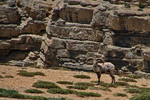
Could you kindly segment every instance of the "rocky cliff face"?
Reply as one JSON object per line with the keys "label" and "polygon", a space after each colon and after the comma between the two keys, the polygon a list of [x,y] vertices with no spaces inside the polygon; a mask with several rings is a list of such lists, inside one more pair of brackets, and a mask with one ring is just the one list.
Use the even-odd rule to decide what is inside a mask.
{"label": "rocky cliff face", "polygon": [[45,1],[37,0],[17,0],[16,2],[10,1],[0,7],[1,14],[0,15],[0,35],[1,39],[0,42],[1,62],[10,62],[15,65],[24,66],[35,65],[39,66],[48,67],[56,66],[82,70],[93,70],[90,64],[86,65],[85,60],[89,57],[102,58],[106,61],[112,62],[115,66],[124,71],[131,71],[140,70],[144,71],[149,72],[150,59],[149,40],[149,34],[150,30],[149,28],[150,22],[148,5],[147,1],[142,1],[145,8],[143,9],[139,8],[136,0],[133,2],[129,1],[125,2],[120,0],[113,1],[89,0],[57,0],[53,1],[49,0]]}

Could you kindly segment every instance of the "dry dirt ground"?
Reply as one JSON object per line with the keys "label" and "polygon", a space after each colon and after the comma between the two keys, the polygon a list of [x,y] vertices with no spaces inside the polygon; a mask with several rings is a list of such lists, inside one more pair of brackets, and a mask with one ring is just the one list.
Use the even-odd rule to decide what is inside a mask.
{"label": "dry dirt ground", "polygon": [[[77,95],[73,94],[66,95],[62,94],[53,94],[46,92],[48,90],[46,89],[37,88],[40,90],[45,91],[45,93],[39,94],[37,94],[25,93],[24,90],[29,89],[33,89],[32,85],[39,80],[44,81],[48,81],[53,82],[64,89],[66,88],[66,85],[64,85],[56,83],[57,81],[73,81],[73,83],[80,82],[86,82],[97,81],[97,77],[95,73],[79,71],[68,71],[60,70],[44,69],[40,69],[28,67],[25,69],[22,70],[25,70],[29,72],[35,72],[39,71],[44,73],[47,75],[45,76],[39,76],[37,75],[33,77],[25,77],[17,75],[18,71],[22,69],[23,68],[14,66],[8,66],[0,65],[0,75],[4,76],[7,75],[12,75],[15,77],[13,78],[0,78],[0,88],[10,89],[14,89],[19,91],[20,94],[33,95],[48,97],[53,97],[57,98],[60,97],[64,97],[75,100],[106,100],[104,99],[109,98],[112,100],[129,100],[130,96],[131,98],[133,94],[128,93],[124,93],[126,92],[122,90],[126,88],[121,86],[120,86],[116,88],[110,87],[109,89],[113,90],[112,91],[112,92],[101,90],[89,90],[91,89],[83,90],[77,90],[76,88],[77,91],[92,92],[101,94],[101,97],[87,97],[81,98],[83,97],[78,97]],[[150,83],[149,85],[150,80],[148,79],[141,78],[139,79],[135,79],[139,82],[127,82],[131,85],[136,85],[141,87],[144,85],[148,85],[145,87],[150,87]],[[111,79],[109,75],[107,74],[102,74],[101,79],[104,83],[110,83],[111,81]],[[81,79],[73,77],[75,75],[87,75],[91,77],[91,79]],[[112,95],[115,93],[123,93],[127,94],[127,97],[120,97]],[[11,99],[9,98],[2,98],[1,96],[0,100],[9,100]],[[116,79],[117,82],[120,77],[118,75],[115,75]],[[102,87],[100,86],[94,85],[96,86],[94,87]],[[11,100],[18,100],[12,98]],[[3,72],[6,72],[6,74],[3,74]],[[96,84],[95,82],[94,84]]]}

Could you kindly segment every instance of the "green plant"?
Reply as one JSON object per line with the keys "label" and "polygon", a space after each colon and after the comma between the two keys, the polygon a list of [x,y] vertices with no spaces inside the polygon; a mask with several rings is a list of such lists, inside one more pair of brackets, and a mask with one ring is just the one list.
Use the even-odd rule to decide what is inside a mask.
{"label": "green plant", "polygon": [[[10,66],[9,65],[11,64],[7,63],[0,63],[0,65]],[[6,0],[5,0],[3,1],[8,1]]]}
{"label": "green plant", "polygon": [[119,81],[132,82],[138,82],[136,80],[129,78],[121,78],[117,80],[119,80]]}
{"label": "green plant", "polygon": [[38,75],[44,76],[46,75],[42,72],[28,72],[24,70],[20,70],[20,71],[17,75],[29,77],[35,77],[33,76]]}
{"label": "green plant", "polygon": [[126,87],[138,88],[140,88],[136,85],[130,85]]}
{"label": "green plant", "polygon": [[94,97],[100,97],[101,95],[101,94],[90,92],[76,92],[76,95],[80,97],[87,97],[91,96]]}
{"label": "green plant", "polygon": [[103,83],[100,85],[107,88],[112,87],[116,88],[118,86],[116,84],[104,83]]}
{"label": "green plant", "polygon": [[139,2],[139,6],[138,4],[139,8],[141,8],[141,9],[145,8],[145,6],[140,0]]}
{"label": "green plant", "polygon": [[33,96],[21,94],[19,94],[19,92],[15,90],[9,90],[1,88],[0,89],[0,97],[4,97],[13,98],[22,99],[26,99],[39,100],[67,100],[64,98],[48,98],[41,96]]}
{"label": "green plant", "polygon": [[74,84],[77,86],[94,86],[94,84],[86,82],[79,82]]}
{"label": "green plant", "polygon": [[[91,83],[97,83],[99,81],[91,81]],[[100,84],[103,84],[105,82],[101,81],[100,80]]]}
{"label": "green plant", "polygon": [[116,82],[116,85],[119,86],[129,86],[129,84],[125,82]]}
{"label": "green plant", "polygon": [[112,100],[108,97],[107,97],[102,100]]}
{"label": "green plant", "polygon": [[14,76],[10,75],[5,75],[5,78],[14,78]]}
{"label": "green plant", "polygon": [[35,74],[36,75],[47,76],[42,72],[34,72]]}
{"label": "green plant", "polygon": [[147,85],[146,84],[142,84],[142,86],[146,87]]}
{"label": "green plant", "polygon": [[128,88],[123,90],[126,92],[129,93],[140,93],[142,91],[140,89],[136,88]]}
{"label": "green plant", "polygon": [[73,84],[73,82],[65,81],[57,81],[57,83],[62,84]]}
{"label": "green plant", "polygon": [[140,87],[137,87],[133,88],[128,88],[123,90],[126,91],[128,93],[138,93],[142,94],[140,93],[150,92],[150,88]]}
{"label": "green plant", "polygon": [[92,77],[85,75],[74,75],[73,77],[77,78],[86,79],[90,79]]}
{"label": "green plant", "polygon": [[117,96],[121,96],[123,97],[128,96],[126,94],[122,93],[115,93],[112,95]]}
{"label": "green plant", "polygon": [[6,72],[2,72],[2,74],[6,74]]}
{"label": "green plant", "polygon": [[4,78],[1,74],[0,77],[0,78]]}
{"label": "green plant", "polygon": [[78,91],[67,89],[56,88],[52,88],[52,89],[47,90],[47,92],[55,94],[57,93],[58,94],[73,94],[77,92]]}
{"label": "green plant", "polygon": [[133,75],[135,74],[131,75],[123,75],[130,78],[137,79],[142,78],[142,76],[138,75]]}
{"label": "green plant", "polygon": [[88,89],[88,86],[67,86],[67,88],[72,88],[81,90],[85,90]]}
{"label": "green plant", "polygon": [[36,89],[28,89],[23,92],[30,93],[45,93],[43,91]]}
{"label": "green plant", "polygon": [[54,83],[45,81],[39,81],[35,83],[31,86],[38,88],[48,88],[46,89],[55,88],[61,88]]}
{"label": "green plant", "polygon": [[126,7],[124,8],[131,8],[130,3],[126,2],[125,2],[124,6]]}
{"label": "green plant", "polygon": [[88,89],[95,90],[102,90],[111,92],[112,90],[108,88],[104,87],[91,87]]}
{"label": "green plant", "polygon": [[129,99],[131,100],[150,100],[150,93],[146,93],[145,91],[145,93],[134,95],[134,96]]}
{"label": "green plant", "polygon": [[28,67],[40,69],[43,67],[39,66],[30,66]]}
{"label": "green plant", "polygon": [[20,67],[23,69],[28,69],[25,67]]}
{"label": "green plant", "polygon": [[71,69],[60,67],[50,67],[50,69],[56,70],[60,70],[69,71]]}
{"label": "green plant", "polygon": [[12,97],[16,94],[18,94],[18,91],[14,90],[9,90],[1,88],[0,89],[0,97]]}

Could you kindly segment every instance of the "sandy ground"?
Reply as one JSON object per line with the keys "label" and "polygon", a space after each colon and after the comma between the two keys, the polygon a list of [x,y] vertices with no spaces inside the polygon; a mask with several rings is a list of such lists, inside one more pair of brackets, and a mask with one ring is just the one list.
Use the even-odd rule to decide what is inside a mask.
{"label": "sandy ground", "polygon": [[[127,97],[121,97],[115,96],[112,94],[117,93],[124,93],[126,92],[122,90],[126,88],[121,86],[120,86],[116,88],[111,87],[112,92],[101,90],[89,90],[91,89],[83,90],[78,90],[76,91],[93,92],[101,94],[101,97],[84,97],[84,98],[76,96],[75,94],[64,95],[62,94],[53,94],[46,92],[48,90],[46,89],[37,88],[40,90],[45,91],[45,93],[39,94],[37,94],[25,93],[24,90],[34,88],[32,85],[39,80],[43,81],[47,81],[54,82],[59,86],[65,89],[66,87],[66,85],[64,85],[56,83],[58,81],[73,81],[73,83],[80,82],[86,82],[97,81],[97,78],[95,73],[86,72],[80,71],[66,71],[60,70],[44,69],[40,69],[27,67],[26,69],[23,69],[29,72],[35,72],[39,71],[45,73],[46,75],[47,76],[42,76],[26,77],[20,76],[16,74],[19,73],[19,70],[23,70],[22,69],[21,67],[9,66],[0,65],[0,75],[4,76],[7,75],[12,75],[15,77],[13,78],[0,78],[0,88],[10,89],[14,89],[19,91],[19,93],[24,94],[30,95],[34,95],[48,97],[65,97],[70,99],[79,100],[104,100],[105,98],[109,98],[112,100],[129,100],[130,96],[131,98],[133,94],[126,93],[127,95]],[[142,87],[142,85],[148,85],[145,87],[150,87],[150,80],[142,78],[138,79],[135,79],[139,82],[127,82],[131,85],[136,85]],[[104,83],[110,83],[111,81],[111,79],[109,75],[107,74],[102,74],[101,79]],[[87,75],[91,77],[91,79],[80,79],[72,77],[75,75]],[[9,99],[11,98],[0,98],[0,100],[11,100]],[[115,75],[116,79],[117,82],[120,77],[118,75]],[[97,87],[102,87],[100,86],[94,85]],[[6,74],[1,73],[3,72],[6,72]],[[18,100],[16,99],[11,99],[12,100]]]}

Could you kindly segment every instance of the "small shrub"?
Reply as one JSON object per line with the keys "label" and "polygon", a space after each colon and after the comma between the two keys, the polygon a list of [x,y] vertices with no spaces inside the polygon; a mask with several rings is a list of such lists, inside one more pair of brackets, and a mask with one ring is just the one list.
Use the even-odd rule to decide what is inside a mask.
{"label": "small shrub", "polygon": [[121,78],[117,80],[119,80],[119,81],[132,82],[138,82],[136,80],[129,78]]}
{"label": "small shrub", "polygon": [[73,84],[73,82],[65,81],[57,81],[57,83],[62,84]]}
{"label": "small shrub", "polygon": [[112,100],[108,97],[107,97],[102,100]]}
{"label": "small shrub", "polygon": [[146,87],[147,85],[146,84],[142,84],[142,86]]}
{"label": "small shrub", "polygon": [[94,84],[86,82],[79,82],[74,84],[77,86],[94,86]]}
{"label": "small shrub", "polygon": [[140,88],[136,85],[130,85],[126,87],[138,88]]}
{"label": "small shrub", "polygon": [[150,92],[150,88],[141,87],[137,88],[141,90],[141,92],[139,93]]}
{"label": "small shrub", "polygon": [[76,92],[76,95],[80,97],[90,97],[88,96],[95,97],[100,97],[101,95],[101,94],[90,92]]}
{"label": "small shrub", "polygon": [[40,69],[43,67],[39,66],[30,66],[28,67]]}
{"label": "small shrub", "polygon": [[2,74],[6,74],[6,72],[2,72]]}
{"label": "small shrub", "polygon": [[77,78],[86,79],[90,79],[92,77],[85,75],[74,75],[73,77]]}
{"label": "small shrub", "polygon": [[88,86],[67,86],[67,88],[72,88],[81,90],[85,90],[88,89]]}
{"label": "small shrub", "polygon": [[46,76],[43,72],[35,72],[35,76],[36,75]]}
{"label": "small shrub", "polygon": [[71,69],[60,67],[50,67],[50,69],[56,70],[60,70],[69,71]]}
{"label": "small shrub", "polygon": [[[91,81],[91,83],[98,83],[98,81]],[[100,80],[100,84],[103,84],[105,82],[101,81]]]}
{"label": "small shrub", "polygon": [[141,8],[141,9],[145,8],[145,6],[140,0],[139,2],[139,6],[138,4],[139,8]]}
{"label": "small shrub", "polygon": [[118,86],[116,84],[104,83],[100,85],[107,88],[112,87],[116,88]]}
{"label": "small shrub", "polygon": [[116,85],[119,86],[129,86],[129,84],[125,82],[116,82]]}
{"label": "small shrub", "polygon": [[35,75],[35,73],[31,72],[23,71],[25,70],[20,70],[20,73],[17,73],[17,75],[29,77],[34,77]]}
{"label": "small shrub", "polygon": [[124,6],[126,7],[124,8],[131,8],[131,7],[130,3],[126,2],[125,2]]}
{"label": "small shrub", "polygon": [[126,77],[133,78],[134,79],[138,79],[143,77],[139,75],[126,75]]}
{"label": "small shrub", "polygon": [[117,96],[121,96],[123,97],[128,96],[126,94],[122,93],[115,93],[112,95]]}
{"label": "small shrub", "polygon": [[5,78],[14,78],[14,76],[10,75],[5,75]]}
{"label": "small shrub", "polygon": [[45,81],[39,81],[35,83],[31,86],[38,88],[48,88],[46,89],[55,88],[61,88],[54,83]]}
{"label": "small shrub", "polygon": [[140,89],[134,88],[128,88],[123,90],[126,92],[129,93],[140,93],[142,91]]}
{"label": "small shrub", "polygon": [[0,65],[10,66],[9,65],[11,64],[7,63],[0,63]]}
{"label": "small shrub", "polygon": [[55,94],[57,93],[58,94],[72,94],[76,93],[76,91],[67,89],[56,88],[52,88],[52,89],[47,90],[47,92]]}
{"label": "small shrub", "polygon": [[150,93],[146,93],[145,91],[145,93],[134,95],[134,96],[129,99],[131,100],[150,100]]}
{"label": "small shrub", "polygon": [[12,97],[13,95],[18,94],[18,91],[14,90],[9,90],[1,88],[0,89],[0,97]]}
{"label": "small shrub", "polygon": [[36,89],[28,89],[23,92],[30,93],[45,93],[43,91]]}
{"label": "small shrub", "polygon": [[25,67],[21,67],[21,69],[28,69]]}
{"label": "small shrub", "polygon": [[108,88],[104,87],[91,87],[88,89],[95,90],[102,90],[111,92],[112,90]]}
{"label": "small shrub", "polygon": [[65,100],[65,98],[48,98],[41,96],[34,96],[19,94],[18,91],[14,90],[9,90],[1,88],[0,89],[0,97],[4,97],[13,98],[22,99],[26,99],[39,100]]}
{"label": "small shrub", "polygon": [[44,76],[46,75],[42,72],[28,72],[24,70],[20,70],[20,71],[17,75],[29,77],[35,77],[33,76],[38,75]]}
{"label": "small shrub", "polygon": [[0,77],[0,78],[4,78],[1,74]]}

